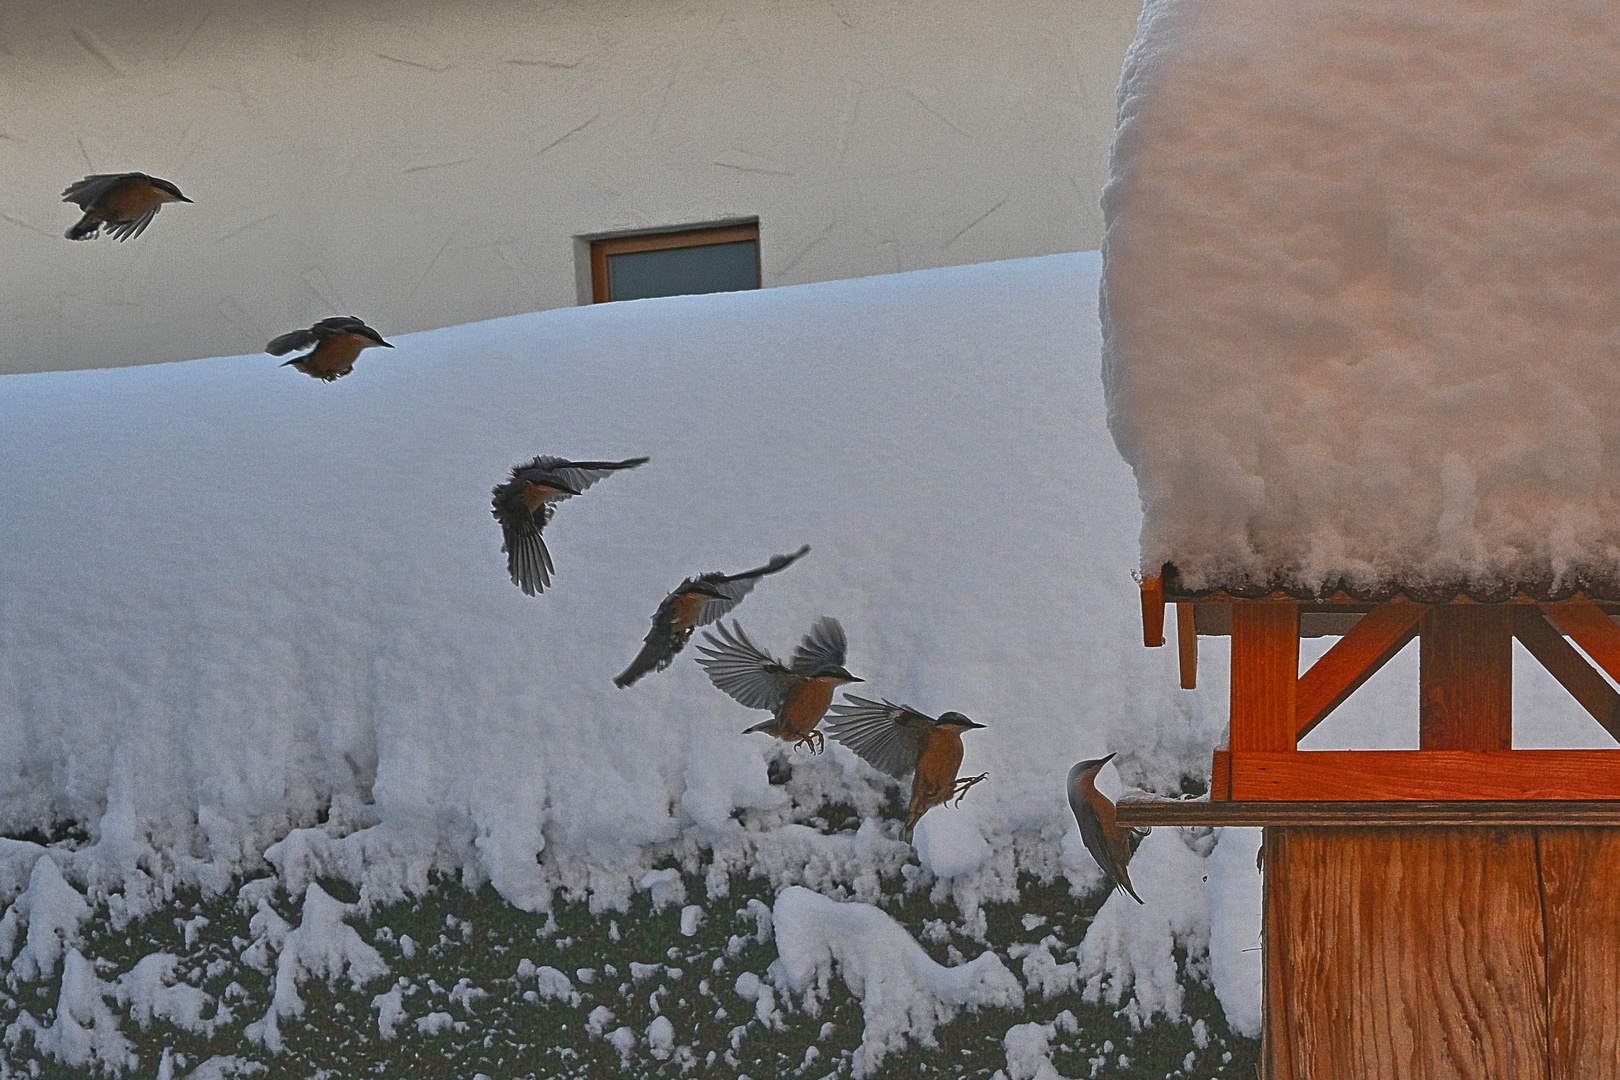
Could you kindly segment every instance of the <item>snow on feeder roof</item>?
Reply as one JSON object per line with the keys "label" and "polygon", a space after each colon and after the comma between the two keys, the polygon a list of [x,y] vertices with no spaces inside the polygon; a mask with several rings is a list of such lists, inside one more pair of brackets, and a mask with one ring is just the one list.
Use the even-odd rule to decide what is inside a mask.
{"label": "snow on feeder roof", "polygon": [[1123,75],[1111,178],[1105,192],[1104,376],[1114,440],[1135,471],[1145,512],[1141,566],[1150,573],[1171,562],[1183,591],[1381,594],[1414,589],[1504,598],[1520,589],[1549,598],[1577,590],[1620,597],[1620,28],[1606,3],[1553,0],[1463,6],[1440,0],[1148,0]]}

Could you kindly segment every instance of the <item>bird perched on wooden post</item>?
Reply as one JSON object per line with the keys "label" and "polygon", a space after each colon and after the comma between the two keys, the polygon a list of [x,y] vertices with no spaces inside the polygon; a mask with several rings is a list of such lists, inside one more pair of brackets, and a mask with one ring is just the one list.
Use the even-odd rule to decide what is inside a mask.
{"label": "bird perched on wooden post", "polygon": [[963,757],[962,731],[986,727],[953,710],[934,719],[907,706],[853,696],[830,707],[827,733],[876,768],[900,780],[914,772],[914,780],[902,839],[911,842],[916,823],[928,809],[954,798],[958,805],[968,789],[987,778],[987,773],[960,779],[956,776]]}
{"label": "bird perched on wooden post", "polygon": [[748,708],[771,710],[772,718],[746,729],[744,733],[764,732],[796,746],[808,744],[813,752],[824,747],[824,737],[816,729],[839,686],[862,681],[844,667],[848,642],[840,622],[830,617],[821,617],[802,640],[789,665],[785,665],[752,643],[735,621],[729,631],[723,622],[718,625],[719,636],[708,632],[696,650],[704,655],[699,660],[715,686]]}
{"label": "bird perched on wooden post", "polygon": [[266,352],[278,356],[313,346],[312,351],[284,362],[281,366],[291,366],[309,376],[330,382],[350,373],[361,351],[371,347],[395,348],[360,319],[353,316],[335,316],[321,320],[307,329],[296,330],[277,337],[267,344]]}
{"label": "bird perched on wooden post", "polygon": [[1139,903],[1144,903],[1135,892],[1127,872],[1127,866],[1133,854],[1127,830],[1121,829],[1117,822],[1115,804],[1095,788],[1096,775],[1116,754],[1110,754],[1105,757],[1079,762],[1069,771],[1067,783],[1067,798],[1078,825],[1082,842],[1115,888],[1129,895]]}
{"label": "bird perched on wooden post", "polygon": [[191,202],[173,183],[138,172],[90,175],[68,186],[62,193],[62,201],[77,204],[84,212],[83,217],[64,234],[70,240],[94,239],[105,227],[107,235],[115,236],[120,242],[139,235],[147,226],[163,204],[169,202]]}
{"label": "bird perched on wooden post", "polygon": [[686,579],[661,601],[653,616],[652,626],[639,653],[626,669],[613,680],[617,687],[626,688],[650,672],[664,670],[684,647],[697,627],[711,623],[729,613],[754,587],[761,578],[784,570],[811,550],[808,543],[792,554],[774,556],[763,566],[732,575],[713,572]]}
{"label": "bird perched on wooden post", "polygon": [[643,456],[616,462],[598,461],[575,461],[553,456],[538,456],[529,463],[513,466],[509,480],[492,489],[492,514],[503,529],[502,551],[508,555],[508,569],[511,581],[530,597],[544,591],[555,571],[541,532],[552,518],[557,503],[579,494],[601,479],[617,471],[635,468],[650,459]]}

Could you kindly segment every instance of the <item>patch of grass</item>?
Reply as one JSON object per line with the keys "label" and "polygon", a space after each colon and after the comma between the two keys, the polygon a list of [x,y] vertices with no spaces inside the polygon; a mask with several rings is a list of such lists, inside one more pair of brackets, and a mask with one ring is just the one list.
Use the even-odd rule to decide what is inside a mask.
{"label": "patch of grass", "polygon": [[[148,953],[164,950],[182,958],[178,973],[226,1005],[235,1018],[208,1037],[156,1019],[145,1032],[125,1018],[121,1026],[140,1058],[140,1073],[151,1075],[165,1048],[184,1056],[182,1074],[210,1056],[232,1054],[269,1063],[275,1076],[505,1078],[637,1076],[806,1077],[846,1076],[863,1030],[861,1005],[835,978],[833,992],[814,1018],[784,1001],[780,1028],[765,1024],[735,988],[741,974],[763,976],[776,955],[774,943],[759,934],[756,912],[775,898],[762,879],[735,879],[730,896],[704,903],[706,919],[691,938],[681,934],[679,904],[658,911],[640,894],[627,913],[594,917],[583,903],[560,903],[551,918],[515,910],[488,887],[473,894],[448,881],[417,900],[378,910],[355,928],[381,951],[393,972],[355,992],[346,980],[303,984],[304,1015],[281,1022],[286,1048],[278,1057],[246,1041],[242,1030],[267,1012],[274,989],[273,972],[256,971],[240,958],[251,941],[249,918],[230,901],[190,898],[117,931],[102,917],[88,927],[82,949],[110,982]],[[1094,1078],[1253,1077],[1257,1045],[1230,1033],[1210,990],[1194,981],[1186,989],[1187,1022],[1134,1027],[1125,1012],[1066,993],[1047,1001],[1030,991],[1025,1009],[965,1011],[937,1031],[937,1047],[913,1046],[884,1060],[884,1075],[988,1077],[1006,1065],[1003,1037],[1015,1023],[1053,1023],[1067,1009],[1077,1023],[1060,1022],[1050,1052],[1064,1076]],[[1081,940],[1102,896],[1078,904],[1063,885],[1026,880],[1020,903],[985,906],[988,944],[1016,974],[1022,964],[1008,951],[1045,941],[1058,958]],[[958,963],[986,947],[962,933],[954,907],[935,908],[922,890],[904,891],[896,881],[882,904],[940,963]],[[11,1023],[23,1007],[47,1025],[58,994],[59,977],[36,984],[14,984],[0,1003],[0,1022]],[[518,977],[522,960],[564,971],[579,999],[541,999],[534,976]],[[82,1076],[35,1053],[31,1035],[22,1033],[5,1056],[43,1078]],[[390,1039],[381,1038],[372,999],[393,986],[399,982],[407,1015]],[[660,1057],[648,1043],[647,1029],[660,1014],[672,1024],[675,1045]],[[297,903],[278,896],[272,904],[289,923],[298,924]],[[626,1058],[610,1039],[623,1026],[635,1035]],[[353,900],[353,890],[335,881],[322,883],[336,898]],[[606,1024],[589,1020],[599,1007],[613,1014]],[[690,896],[703,895],[694,876],[685,881]],[[1201,1021],[1201,1048],[1191,1025]]]}

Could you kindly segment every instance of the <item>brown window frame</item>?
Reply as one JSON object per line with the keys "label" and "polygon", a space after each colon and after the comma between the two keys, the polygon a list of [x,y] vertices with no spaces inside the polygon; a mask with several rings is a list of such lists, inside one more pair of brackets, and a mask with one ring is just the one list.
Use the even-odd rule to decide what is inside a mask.
{"label": "brown window frame", "polygon": [[756,222],[708,227],[690,228],[661,232],[606,237],[590,241],[590,258],[592,293],[592,304],[611,301],[609,293],[608,258],[612,255],[740,242],[752,240],[756,243],[756,273],[760,269],[758,265],[759,226]]}

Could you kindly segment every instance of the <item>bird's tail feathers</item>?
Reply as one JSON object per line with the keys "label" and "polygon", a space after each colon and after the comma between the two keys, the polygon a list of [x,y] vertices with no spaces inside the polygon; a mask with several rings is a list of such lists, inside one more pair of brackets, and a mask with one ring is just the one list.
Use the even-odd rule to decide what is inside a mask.
{"label": "bird's tail feathers", "polygon": [[70,240],[86,240],[94,238],[98,233],[102,224],[100,220],[92,215],[87,214],[65,232],[65,237]]}

